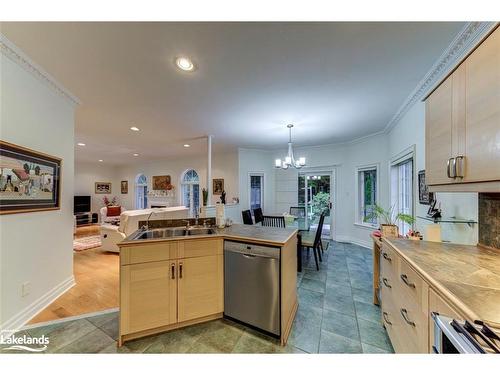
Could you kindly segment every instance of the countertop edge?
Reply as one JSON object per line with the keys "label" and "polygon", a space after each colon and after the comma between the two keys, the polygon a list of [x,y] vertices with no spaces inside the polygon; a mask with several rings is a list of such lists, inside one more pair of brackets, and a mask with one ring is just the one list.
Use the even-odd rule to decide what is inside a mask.
{"label": "countertop edge", "polygon": [[464,317],[470,320],[482,320],[484,321],[493,328],[500,329],[500,320],[499,322],[484,320],[461,300],[447,288],[417,265],[411,258],[406,255],[387,237],[383,237],[381,242],[385,242],[393,248],[398,254],[400,256],[413,267],[418,274],[437,292],[449,302],[457,310],[464,315]]}

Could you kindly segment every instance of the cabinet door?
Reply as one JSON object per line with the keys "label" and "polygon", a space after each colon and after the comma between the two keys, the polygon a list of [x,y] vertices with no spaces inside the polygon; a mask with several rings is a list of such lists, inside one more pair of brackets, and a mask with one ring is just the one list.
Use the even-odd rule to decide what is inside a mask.
{"label": "cabinet door", "polygon": [[464,181],[468,182],[500,180],[500,29],[498,29],[479,46],[466,60],[466,143]]}
{"label": "cabinet door", "polygon": [[426,125],[425,129],[426,149],[425,153],[426,157],[426,181],[428,185],[444,184],[453,183],[454,179],[447,177],[447,162],[452,156],[452,101],[453,93],[452,76],[450,76],[430,95],[426,101]]}
{"label": "cabinet door", "polygon": [[223,312],[223,255],[214,255],[202,257],[181,259],[178,262],[178,318],[179,322],[190,320],[203,317],[214,314]]}
{"label": "cabinet door", "polygon": [[122,266],[120,279],[121,285],[121,294],[120,327],[121,335],[176,323],[177,319],[177,298],[176,261],[160,261],[147,263]]}

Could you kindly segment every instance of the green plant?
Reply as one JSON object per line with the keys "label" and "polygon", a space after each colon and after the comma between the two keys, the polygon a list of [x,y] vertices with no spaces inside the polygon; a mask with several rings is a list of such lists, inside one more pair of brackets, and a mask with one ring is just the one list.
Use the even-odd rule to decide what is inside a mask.
{"label": "green plant", "polygon": [[396,225],[395,222],[400,221],[411,225],[415,222],[415,218],[411,215],[402,213],[395,214],[395,205],[392,205],[389,210],[386,210],[378,204],[374,204],[373,210],[371,214],[367,215],[365,219],[369,220],[374,218],[378,218],[382,220],[385,224],[390,225]]}
{"label": "green plant", "polygon": [[208,190],[204,188],[202,190],[202,194],[203,206],[207,206],[208,198]]}
{"label": "green plant", "polygon": [[325,211],[328,210],[330,201],[330,193],[320,192],[315,195],[314,195],[312,203],[312,212],[314,216],[318,216]]}

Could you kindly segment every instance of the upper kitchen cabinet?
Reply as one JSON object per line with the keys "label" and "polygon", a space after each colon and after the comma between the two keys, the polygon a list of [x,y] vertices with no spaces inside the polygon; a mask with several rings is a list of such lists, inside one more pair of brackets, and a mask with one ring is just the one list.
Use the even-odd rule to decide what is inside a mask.
{"label": "upper kitchen cabinet", "polygon": [[426,180],[432,191],[500,191],[500,29],[496,29],[481,45],[458,66],[456,70],[439,85],[426,100]]}

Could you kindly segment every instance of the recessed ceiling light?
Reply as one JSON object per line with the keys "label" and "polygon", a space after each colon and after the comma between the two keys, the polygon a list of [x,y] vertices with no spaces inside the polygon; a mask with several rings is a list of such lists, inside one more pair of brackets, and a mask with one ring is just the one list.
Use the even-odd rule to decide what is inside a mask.
{"label": "recessed ceiling light", "polygon": [[138,153],[134,153],[134,154],[132,155],[136,157],[140,155]]}
{"label": "recessed ceiling light", "polygon": [[175,63],[178,68],[184,71],[188,71],[189,72],[194,70],[195,68],[193,61],[186,57],[178,57],[175,59]]}
{"label": "recessed ceiling light", "polygon": [[86,144],[81,142],[78,142],[77,145],[80,146],[86,146]]}
{"label": "recessed ceiling light", "polygon": [[190,147],[190,144],[184,144],[183,147],[188,148]]}
{"label": "recessed ceiling light", "polygon": [[101,159],[98,160],[99,162],[103,162],[103,160]]}
{"label": "recessed ceiling light", "polygon": [[131,129],[130,130],[138,132],[139,130],[140,132],[140,129],[134,126],[129,128]]}

